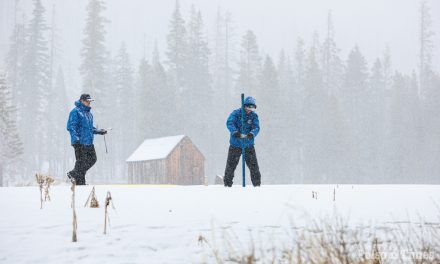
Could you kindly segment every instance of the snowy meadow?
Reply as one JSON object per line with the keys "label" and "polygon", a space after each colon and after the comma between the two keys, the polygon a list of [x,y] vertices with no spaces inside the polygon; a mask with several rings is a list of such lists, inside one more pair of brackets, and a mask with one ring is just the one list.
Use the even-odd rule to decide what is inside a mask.
{"label": "snowy meadow", "polygon": [[[52,201],[44,203],[41,210],[38,187],[13,187],[0,189],[0,247],[2,251],[0,263],[100,263],[104,262],[121,263],[339,263],[436,263],[440,260],[439,244],[440,212],[438,205],[440,198],[439,186],[417,185],[269,185],[256,188],[209,186],[100,185],[95,187],[100,208],[83,207],[93,186],[77,186],[76,203],[78,227],[77,231],[78,243],[72,243],[72,225],[71,192],[69,186],[55,186],[51,191]],[[104,201],[107,191],[111,192],[115,209],[109,209],[109,225],[106,236],[103,234],[104,222]]]}

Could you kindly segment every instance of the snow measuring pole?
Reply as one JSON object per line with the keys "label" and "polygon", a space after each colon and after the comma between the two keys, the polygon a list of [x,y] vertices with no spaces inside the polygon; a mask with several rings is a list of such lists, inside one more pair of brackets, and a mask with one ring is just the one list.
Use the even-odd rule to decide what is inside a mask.
{"label": "snow measuring pole", "polygon": [[244,126],[245,122],[244,121],[245,117],[244,102],[244,95],[242,92],[241,97],[241,117],[242,115],[241,122],[241,129],[242,147],[242,186],[245,187],[245,146],[244,142],[246,138],[244,136],[243,138],[244,132]]}

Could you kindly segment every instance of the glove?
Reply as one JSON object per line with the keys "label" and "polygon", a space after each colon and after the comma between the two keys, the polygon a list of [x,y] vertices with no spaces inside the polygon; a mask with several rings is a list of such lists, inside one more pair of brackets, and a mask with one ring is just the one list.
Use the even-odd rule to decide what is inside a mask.
{"label": "glove", "polygon": [[81,145],[79,140],[78,140],[76,141],[71,145],[75,148],[82,146]]}
{"label": "glove", "polygon": [[240,132],[236,131],[235,131],[232,136],[236,138],[240,138],[241,136]]}
{"label": "glove", "polygon": [[252,133],[248,133],[247,136],[248,139],[253,139],[254,135]]}
{"label": "glove", "polygon": [[98,132],[99,135],[103,135],[107,134],[107,130],[103,129],[100,129]]}

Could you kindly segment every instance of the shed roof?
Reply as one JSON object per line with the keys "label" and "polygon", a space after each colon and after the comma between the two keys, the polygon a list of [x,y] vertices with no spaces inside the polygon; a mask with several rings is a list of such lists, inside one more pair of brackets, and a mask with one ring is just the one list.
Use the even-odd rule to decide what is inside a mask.
{"label": "shed roof", "polygon": [[178,135],[176,136],[164,137],[160,138],[146,139],[130,156],[126,161],[128,162],[143,161],[162,159],[166,158],[172,151],[182,140],[186,135]]}

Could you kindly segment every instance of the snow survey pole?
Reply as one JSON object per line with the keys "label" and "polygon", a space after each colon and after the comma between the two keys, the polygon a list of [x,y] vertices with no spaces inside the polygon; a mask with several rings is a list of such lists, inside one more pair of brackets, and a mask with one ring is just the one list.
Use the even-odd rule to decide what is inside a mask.
{"label": "snow survey pole", "polygon": [[242,116],[241,121],[241,129],[242,147],[242,186],[245,187],[245,145],[244,143],[245,137],[243,137],[244,133],[244,120],[245,116],[244,103],[244,95],[242,92],[241,97],[241,112]]}

